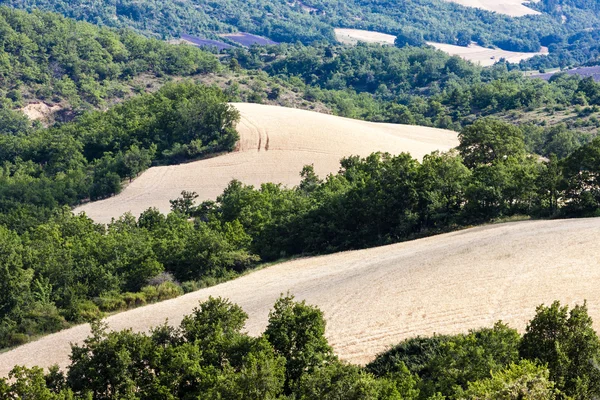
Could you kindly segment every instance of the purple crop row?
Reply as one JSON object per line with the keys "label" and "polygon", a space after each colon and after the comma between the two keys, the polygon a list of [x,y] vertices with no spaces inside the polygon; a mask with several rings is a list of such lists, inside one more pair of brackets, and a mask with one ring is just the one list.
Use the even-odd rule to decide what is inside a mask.
{"label": "purple crop row", "polygon": [[[570,75],[578,75],[584,77],[592,77],[596,82],[600,82],[600,66],[593,66],[591,67],[583,67],[571,70],[564,71]],[[540,78],[546,80],[548,80],[554,75],[559,72],[553,73],[548,73],[536,75],[531,76],[534,78]]]}
{"label": "purple crop row", "polygon": [[189,35],[185,34],[181,34],[181,38],[185,40],[190,42],[199,47],[216,47],[219,51],[225,49],[231,48],[232,46],[226,43],[214,40],[204,39]]}
{"label": "purple crop row", "polygon": [[239,33],[223,35],[224,37],[241,45],[247,47],[249,47],[255,44],[262,45],[274,45],[278,44],[278,43],[267,38],[247,33],[241,32],[237,32]]}

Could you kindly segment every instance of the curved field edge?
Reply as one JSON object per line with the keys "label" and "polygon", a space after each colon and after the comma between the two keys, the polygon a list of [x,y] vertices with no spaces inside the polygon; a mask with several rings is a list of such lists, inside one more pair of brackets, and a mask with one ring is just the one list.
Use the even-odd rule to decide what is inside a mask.
{"label": "curved field edge", "polygon": [[[486,48],[473,43],[467,47],[435,42],[427,42],[427,44],[452,56],[458,56],[465,60],[484,67],[493,65],[502,58],[511,63],[518,63],[522,60],[526,60],[539,55],[548,55],[548,49],[544,48],[539,52],[517,52],[499,49],[490,48]],[[396,37],[392,35],[378,32],[356,29],[336,28],[334,31],[337,39],[341,44],[353,45],[359,42],[374,43],[386,45],[394,45]]]}
{"label": "curved field edge", "polygon": [[164,213],[170,210],[169,200],[177,198],[183,190],[196,192],[199,196],[198,201],[213,200],[221,194],[231,180],[237,179],[246,184],[258,186],[263,183],[271,182],[291,186],[297,185],[300,181],[300,172],[305,165],[313,164],[316,173],[322,177],[338,171],[340,159],[351,155],[367,156],[378,151],[393,153],[409,152],[418,159],[435,150],[446,151],[458,145],[457,133],[449,130],[417,126],[368,122],[292,108],[244,103],[232,103],[241,112],[241,119],[237,126],[240,137],[236,151],[220,156],[178,165],[154,167],[147,170],[137,178],[120,194],[104,200],[88,203],[76,208],[75,212],[84,212],[95,221],[105,223],[129,211],[136,216],[150,207],[155,207]]}
{"label": "curved field edge", "polygon": [[[328,324],[326,333],[337,354],[343,359],[356,363],[366,363],[390,346],[406,338],[423,335],[456,333],[492,324],[499,319],[522,331],[533,316],[537,305],[558,300],[566,304],[588,302],[590,316],[596,321],[595,329],[600,328],[600,293],[596,290],[600,279],[600,256],[597,251],[597,238],[600,233],[600,218],[515,222],[479,227],[382,247],[293,260],[265,268],[234,280],[173,299],[110,316],[106,320],[111,329],[142,331],[165,322],[175,325],[199,303],[211,296],[225,297],[242,306],[249,316],[246,328],[251,335],[259,335],[266,326],[269,310],[280,294],[288,292],[322,309]],[[69,363],[70,343],[79,343],[90,333],[88,325],[82,325],[43,338],[0,355],[0,376],[5,376],[14,365],[65,366]]]}

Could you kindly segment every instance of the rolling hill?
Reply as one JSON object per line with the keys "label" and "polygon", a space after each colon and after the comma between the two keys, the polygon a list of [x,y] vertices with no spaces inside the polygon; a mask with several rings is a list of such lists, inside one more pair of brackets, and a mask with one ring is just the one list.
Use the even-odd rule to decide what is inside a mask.
{"label": "rolling hill", "polygon": [[[265,328],[269,311],[278,296],[287,291],[322,309],[328,323],[326,333],[338,356],[351,362],[365,363],[389,346],[412,336],[463,332],[468,329],[491,325],[500,319],[521,331],[533,316],[537,305],[558,300],[568,304],[581,303],[587,299],[590,315],[596,322],[596,329],[600,328],[600,296],[596,285],[600,277],[600,256],[597,251],[597,238],[600,233],[600,218],[585,219],[517,222],[484,226],[388,246],[290,261],[257,271],[232,281],[166,301],[111,316],[106,319],[112,329],[131,328],[138,331],[166,322],[176,324],[199,303],[211,296],[227,297],[242,306],[250,316],[246,328],[251,335],[259,334]],[[5,376],[14,365],[37,365],[47,367],[53,364],[67,365],[71,342],[81,342],[89,333],[89,326],[82,325],[43,338],[0,355],[0,376]]]}
{"label": "rolling hill", "polygon": [[163,166],[150,168],[128,186],[120,195],[104,200],[86,204],[75,209],[75,213],[84,212],[97,222],[109,222],[111,218],[130,212],[137,216],[149,207],[155,207],[164,212],[169,212],[170,200],[179,197],[182,190],[193,191],[199,193],[199,201],[216,198],[233,178],[247,184],[258,185],[262,183],[271,182],[293,185],[300,183],[299,173],[304,165],[314,164],[316,173],[322,176],[338,171],[340,158],[351,155],[367,156],[373,152],[380,151],[392,153],[410,152],[415,158],[421,159],[424,155],[436,150],[446,151],[458,145],[457,134],[451,131],[417,126],[373,123],[296,109],[262,105],[235,103],[241,114],[241,120],[238,126],[240,140],[236,151],[222,156],[174,166]]}

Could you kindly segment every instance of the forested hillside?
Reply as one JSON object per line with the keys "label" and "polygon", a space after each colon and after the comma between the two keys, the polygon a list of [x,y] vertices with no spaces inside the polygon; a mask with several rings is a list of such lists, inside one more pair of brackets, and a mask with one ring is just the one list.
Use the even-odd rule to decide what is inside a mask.
{"label": "forested hillside", "polygon": [[[259,261],[304,254],[317,254],[386,244],[515,215],[542,216],[597,216],[600,209],[600,162],[600,138],[581,147],[560,162],[554,155],[546,164],[526,152],[522,130],[493,119],[481,119],[462,131],[459,153],[432,154],[419,163],[407,154],[395,156],[375,154],[365,159],[351,157],[342,161],[340,173],[321,180],[308,165],[301,173],[303,180],[297,188],[285,188],[271,183],[255,189],[234,181],[216,201],[195,205],[193,193],[184,192],[182,198],[172,200],[172,213],[166,216],[151,208],[137,218],[126,215],[106,227],[81,216],[75,217],[66,209],[51,209],[52,205],[37,205],[36,200],[48,198],[54,186],[61,195],[81,195],[81,186],[63,187],[70,175],[81,176],[84,172],[61,172],[38,182],[23,171],[5,179],[8,183],[22,181],[21,187],[31,197],[19,196],[19,192],[5,192],[0,237],[4,269],[0,270],[3,294],[3,314],[0,326],[0,345],[9,346],[27,341],[30,336],[60,329],[70,322],[80,322],[106,311],[115,311],[174,296],[212,282],[230,278],[248,269]],[[112,154],[105,152],[103,158],[91,164],[97,168],[111,166]],[[135,147],[115,159],[136,160],[133,155],[148,151]],[[114,173],[95,169],[92,178],[110,178]],[[51,171],[62,164],[51,163],[46,167]],[[154,153],[162,144],[158,142],[150,149]],[[93,141],[92,154],[97,145]]]}
{"label": "forested hillside", "polygon": [[[155,1],[140,3],[131,0],[100,2],[88,0],[32,0],[18,1],[4,0],[0,3],[29,10],[36,8],[57,12],[69,17],[111,27],[130,27],[146,34],[162,38],[177,37],[182,34],[195,34],[214,38],[217,33],[236,31],[243,31],[266,36],[278,42],[310,44],[315,41],[335,42],[333,28],[342,27],[365,29],[394,34],[407,35],[416,39],[454,44],[474,41],[483,46],[497,46],[505,50],[524,51],[538,51],[541,46],[555,45],[560,47],[560,55],[547,61],[534,61],[527,64],[539,66],[546,64],[561,66],[595,59],[597,51],[580,47],[577,52],[569,50],[563,43],[572,42],[572,35],[600,28],[598,17],[586,3],[566,2],[560,5],[559,13],[554,2],[544,2],[540,6],[545,13],[539,15],[516,18],[436,0],[421,0],[405,2],[354,0],[350,1],[312,0],[280,3],[267,0],[247,2],[227,0],[219,0],[208,3],[196,2]],[[587,47],[594,47],[592,43],[587,43]]]}
{"label": "forested hillside", "polygon": [[125,97],[132,91],[132,79],[144,74],[157,77],[165,75],[185,76],[216,71],[221,67],[216,58],[211,54],[189,46],[171,46],[159,40],[145,38],[128,31],[117,31],[77,22],[49,13],[35,12],[31,14],[0,6],[0,102],[4,108],[22,107],[26,100],[40,100],[50,102],[66,102],[72,107],[101,106],[104,100]]}

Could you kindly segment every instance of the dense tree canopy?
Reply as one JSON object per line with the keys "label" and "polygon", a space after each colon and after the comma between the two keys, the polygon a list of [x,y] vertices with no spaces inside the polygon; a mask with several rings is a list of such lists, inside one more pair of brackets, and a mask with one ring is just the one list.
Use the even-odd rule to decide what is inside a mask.
{"label": "dense tree canopy", "polygon": [[25,99],[53,102],[67,101],[71,106],[101,105],[105,99],[121,98],[130,92],[130,79],[146,74],[157,76],[168,75],[182,76],[217,71],[220,66],[214,55],[190,46],[172,46],[158,40],[145,38],[126,30],[119,31],[97,27],[87,23],[76,22],[54,14],[35,11],[31,13],[0,7],[0,103],[3,107],[22,106]]}

